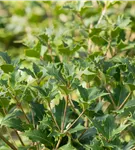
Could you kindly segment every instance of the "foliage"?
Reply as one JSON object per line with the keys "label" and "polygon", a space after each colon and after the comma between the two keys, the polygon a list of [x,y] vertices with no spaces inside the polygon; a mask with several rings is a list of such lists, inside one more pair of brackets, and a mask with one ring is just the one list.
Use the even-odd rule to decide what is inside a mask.
{"label": "foliage", "polygon": [[[1,2],[1,7],[5,16],[1,18],[0,29],[3,34],[0,38],[2,42],[0,56],[0,133],[1,145],[0,150],[4,149],[23,150],[29,149],[38,150],[44,149],[75,150],[120,150],[122,149],[127,150],[134,149],[135,145],[134,139],[135,113],[135,63],[134,50],[135,46],[134,31],[135,27],[134,23],[135,17],[131,10],[135,4],[134,2],[110,2],[78,1],[63,2],[59,3],[55,2],[40,2],[21,2],[17,4],[20,7],[15,6],[11,8],[15,3]],[[19,54],[15,52],[18,47]],[[119,15],[122,11],[124,15]],[[9,8],[7,11],[5,8]],[[18,43],[13,43],[15,41]]]}

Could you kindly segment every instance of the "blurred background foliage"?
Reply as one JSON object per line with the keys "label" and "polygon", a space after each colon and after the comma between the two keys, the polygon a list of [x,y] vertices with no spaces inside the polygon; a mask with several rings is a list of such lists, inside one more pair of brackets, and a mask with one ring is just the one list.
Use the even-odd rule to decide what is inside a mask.
{"label": "blurred background foliage", "polygon": [[[83,20],[83,22],[88,28],[96,25],[98,21],[104,6],[104,2],[88,1],[82,1],[62,2],[53,1],[55,2],[47,1],[43,1],[45,2],[39,1],[20,1],[16,2],[16,1],[11,2],[7,1],[1,1],[0,4],[0,51],[7,51],[13,56],[17,56],[24,53],[21,52],[26,48],[23,43],[26,45],[32,46],[35,41],[40,33],[46,32],[49,34],[54,34],[55,36],[54,40],[57,45],[60,45],[62,41],[61,38],[62,36],[63,40],[67,40],[67,36],[74,36],[75,40],[77,41],[81,39],[85,43],[84,34],[87,38],[86,28],[83,28],[81,20]],[[135,2],[125,2],[116,1],[109,4],[107,9],[106,14],[100,25],[103,29],[106,28],[112,28],[111,24],[112,25],[117,22],[119,24],[124,22],[125,26],[129,20],[127,19],[123,21],[122,17],[124,14],[124,18],[130,18],[130,26],[122,36],[124,36],[120,39],[126,40],[135,41],[135,23],[134,25],[135,18]],[[70,39],[67,43],[71,43]],[[81,13],[81,19],[79,18]],[[78,15],[78,11],[80,12]]]}

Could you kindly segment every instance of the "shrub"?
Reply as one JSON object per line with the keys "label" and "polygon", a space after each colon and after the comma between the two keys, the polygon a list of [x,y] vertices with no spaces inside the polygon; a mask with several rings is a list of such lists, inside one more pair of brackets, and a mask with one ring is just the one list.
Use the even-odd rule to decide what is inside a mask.
{"label": "shrub", "polygon": [[[26,49],[20,57],[9,56],[6,52],[0,52],[1,59],[0,86],[0,91],[1,127],[0,136],[2,143],[1,145],[14,150],[24,150],[31,149],[35,150],[52,149],[66,150],[70,149],[87,150],[91,149],[94,150],[118,150],[122,149],[128,150],[133,149],[135,144],[134,139],[135,111],[135,60],[133,55],[135,46],[134,41],[127,37],[132,30],[133,26],[131,18],[124,16],[117,16],[110,11],[116,10],[115,6],[124,6],[118,2],[96,2],[94,7],[92,2],[87,1],[85,2],[69,2],[62,4],[64,11],[70,13],[70,19],[65,24],[64,31],[60,32],[56,31],[46,30],[36,35],[34,43],[30,41],[25,42]],[[127,2],[126,8],[130,7]]]}

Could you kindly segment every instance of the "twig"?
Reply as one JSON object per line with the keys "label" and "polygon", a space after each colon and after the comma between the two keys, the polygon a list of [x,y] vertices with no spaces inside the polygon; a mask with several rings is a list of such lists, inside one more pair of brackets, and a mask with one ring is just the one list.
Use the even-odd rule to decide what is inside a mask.
{"label": "twig", "polygon": [[17,96],[15,96],[8,90],[10,93],[12,97],[16,102],[17,104],[16,105],[21,109],[23,113],[25,118],[28,122],[30,125],[30,122],[22,106],[22,105],[16,97]]}
{"label": "twig", "polygon": [[34,114],[32,110],[31,111],[32,117],[33,127],[36,129],[35,123]]}
{"label": "twig", "polygon": [[104,57],[105,55],[106,57],[111,44],[111,38],[108,42],[108,43]]}
{"label": "twig", "polygon": [[85,28],[86,26],[81,15],[78,13],[77,14],[77,15],[79,18],[81,22],[84,26]]}
{"label": "twig", "polygon": [[100,24],[100,23],[106,12],[107,8],[107,3],[105,3],[105,5],[103,9],[100,17],[97,23],[97,25]]}
{"label": "twig", "polygon": [[131,91],[127,96],[123,102],[118,108],[117,110],[120,110],[125,104],[128,100],[132,93]]}
{"label": "twig", "polygon": [[[20,136],[17,131],[17,130],[14,129],[15,132],[23,147],[24,146],[25,146]],[[8,128],[7,127],[7,131],[14,144],[15,144],[15,142],[12,137],[9,131],[8,132]],[[7,113],[7,112],[3,106],[3,111],[6,117]]]}
{"label": "twig", "polygon": [[109,96],[114,107],[116,110],[116,103],[115,105],[114,100],[109,89],[107,88],[105,88],[109,94]]}
{"label": "twig", "polygon": [[69,98],[69,102],[73,110],[76,114],[78,114],[76,110],[75,111],[75,107],[73,103],[71,98]]}
{"label": "twig", "polygon": [[134,147],[130,150],[135,150],[135,145]]}
{"label": "twig", "polygon": [[58,125],[56,120],[51,110],[51,107],[49,101],[48,104],[52,118],[55,124],[59,131],[60,131],[60,129],[59,125]]}
{"label": "twig", "polygon": [[16,129],[15,132],[17,136],[20,141],[20,143],[23,145],[21,146],[25,146],[25,145],[17,131]]}
{"label": "twig", "polygon": [[73,125],[78,121],[80,117],[84,114],[85,110],[81,111],[83,112],[77,117],[79,118],[76,118],[73,122],[64,133],[65,133],[69,130],[70,130]]}
{"label": "twig", "polygon": [[60,137],[57,143],[55,150],[57,150],[59,147],[60,143],[62,139],[62,137]]}
{"label": "twig", "polygon": [[63,116],[63,120],[61,126],[61,131],[63,134],[65,120],[66,118],[66,113],[69,99],[69,95],[67,95],[65,101],[66,102],[65,105]]}
{"label": "twig", "polygon": [[80,135],[78,138],[79,140],[81,138],[83,134],[88,130],[86,128]]}
{"label": "twig", "polygon": [[13,150],[17,150],[17,148],[11,143],[0,133],[0,139],[1,139]]}
{"label": "twig", "polygon": [[13,97],[16,102],[17,102],[17,106],[20,108],[23,113],[25,118],[30,125],[30,122],[25,112],[24,111],[24,110],[21,103],[20,103],[16,97],[15,95],[14,97]]}
{"label": "twig", "polygon": [[47,47],[48,45],[48,48],[52,61],[54,61],[52,53],[52,49],[49,42],[48,41]]}

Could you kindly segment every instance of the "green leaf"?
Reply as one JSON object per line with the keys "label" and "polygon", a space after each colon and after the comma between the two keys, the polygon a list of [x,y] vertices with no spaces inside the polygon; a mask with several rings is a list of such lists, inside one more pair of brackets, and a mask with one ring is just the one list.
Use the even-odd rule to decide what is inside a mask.
{"label": "green leaf", "polygon": [[121,40],[118,44],[117,46],[118,50],[123,51],[133,49],[135,48],[135,43],[131,42],[133,43],[127,43]]}
{"label": "green leaf", "polygon": [[58,150],[77,150],[74,146],[73,147],[69,141],[67,144],[59,148]]}
{"label": "green leaf", "polygon": [[32,102],[31,105],[32,110],[34,114],[34,119],[36,123],[37,121],[37,123],[42,120],[45,113],[45,109],[43,104],[40,104],[36,102]]}
{"label": "green leaf", "polygon": [[26,131],[25,134],[28,138],[29,136],[29,140],[30,139],[34,142],[40,141],[39,142],[46,145],[47,146],[52,146],[53,144],[50,137],[49,138],[47,133],[40,130],[28,130],[30,131]]}
{"label": "green leaf", "polygon": [[27,125],[23,122],[21,120],[19,117],[19,116],[23,115],[22,112],[18,111],[16,111],[12,112],[12,113],[7,115],[2,119],[1,124],[2,125],[4,125],[10,128],[18,130],[23,132],[24,131],[27,129]]}
{"label": "green leaf", "polygon": [[107,115],[103,118],[101,119],[103,120],[96,119],[96,117],[93,121],[94,126],[97,128],[98,132],[102,134],[105,138],[109,140],[113,140],[115,139],[117,134],[121,133],[128,125],[129,127],[129,124],[124,125],[124,124],[119,125],[121,126],[117,126],[115,122],[115,118],[111,115]]}
{"label": "green leaf", "polygon": [[78,89],[82,98],[84,101],[88,101],[88,90],[87,89],[82,87],[83,86],[78,86]]}
{"label": "green leaf", "polygon": [[47,45],[48,44],[48,40],[49,38],[47,34],[45,33],[38,35],[37,37],[39,40],[43,45]]}
{"label": "green leaf", "polygon": [[111,35],[113,39],[114,38],[118,37],[122,30],[121,28],[117,27],[111,31]]}
{"label": "green leaf", "polygon": [[1,97],[0,98],[0,107],[1,107],[5,108],[9,106],[10,100],[9,101],[8,97],[3,97],[5,96]]}
{"label": "green leaf", "polygon": [[61,126],[61,124],[63,120],[64,113],[65,103],[65,99],[63,98],[64,99],[60,100],[58,105],[55,105],[54,109],[53,107],[53,113],[60,128]]}
{"label": "green leaf", "polygon": [[65,55],[69,55],[70,53],[70,48],[69,47],[65,47],[62,45],[61,44],[58,48],[59,53],[61,53]]}
{"label": "green leaf", "polygon": [[11,75],[9,81],[11,82],[9,82],[12,87],[14,88],[16,83],[16,75],[14,71]]}
{"label": "green leaf", "polygon": [[95,100],[100,97],[107,95],[109,94],[107,93],[101,92],[98,88],[94,87],[88,89],[84,88],[81,86],[78,87],[78,88],[81,96],[84,102],[86,102],[90,103],[94,100]]}
{"label": "green leaf", "polygon": [[107,45],[107,39],[106,41],[103,37],[95,35],[94,36],[93,35],[91,39],[92,41],[95,45],[102,46]]}
{"label": "green leaf", "polygon": [[40,87],[38,86],[34,86],[34,88],[36,88],[39,92],[41,94],[46,97],[47,97],[49,93],[46,92],[48,91],[46,91]]}
{"label": "green leaf", "polygon": [[99,88],[94,87],[89,89],[88,88],[89,97],[89,101],[94,100],[96,100],[98,98],[109,94],[107,93],[105,93],[98,89]]}
{"label": "green leaf", "polygon": [[76,0],[78,1],[76,8],[77,11],[81,11],[81,10],[83,7],[85,3],[85,1],[80,0]]}
{"label": "green leaf", "polygon": [[31,57],[40,58],[40,53],[38,51],[34,50],[26,50],[25,53],[26,56]]}
{"label": "green leaf", "polygon": [[89,36],[90,37],[94,36],[95,35],[99,35],[99,34],[102,30],[102,28],[92,28],[90,33]]}
{"label": "green leaf", "polygon": [[116,105],[120,105],[125,99],[129,93],[128,89],[124,86],[122,85],[117,85],[116,88],[114,88],[113,92],[114,90],[113,97],[113,99],[116,101],[114,101]]}
{"label": "green leaf", "polygon": [[80,137],[79,141],[84,144],[90,144],[91,142],[91,138],[92,140],[95,136],[96,137],[97,132],[94,126],[92,127],[91,127],[85,131],[83,135]]}
{"label": "green leaf", "polygon": [[29,75],[31,75],[34,79],[35,77],[35,76],[31,70],[26,68],[22,68],[24,69],[19,69],[25,72]]}
{"label": "green leaf", "polygon": [[70,133],[74,133],[85,129],[85,127],[80,124],[77,125],[77,126],[69,130]]}
{"label": "green leaf", "polygon": [[112,138],[112,132],[115,127],[116,127],[114,123],[114,119],[113,116],[108,115],[106,119],[102,121],[103,120],[97,120],[96,117],[93,121],[94,126],[96,127],[99,133],[100,133],[105,137],[107,138],[105,139],[109,139]]}
{"label": "green leaf", "polygon": [[132,141],[133,140],[129,141],[127,145],[125,146],[124,146],[123,150],[130,150],[134,147],[135,141],[134,140]]}
{"label": "green leaf", "polygon": [[101,142],[95,138],[94,138],[90,146],[91,149],[94,150],[104,150],[102,146],[101,147]]}
{"label": "green leaf", "polygon": [[6,65],[2,65],[1,68],[5,73],[13,72],[14,70],[14,66],[10,64],[4,64]]}
{"label": "green leaf", "polygon": [[50,75],[55,77],[56,79],[64,84],[66,83],[65,79],[63,77],[61,72],[61,68],[57,68],[53,65],[50,65],[47,70],[47,73]]}
{"label": "green leaf", "polygon": [[40,73],[40,69],[34,62],[33,64],[33,70],[36,76],[38,76],[39,71]]}
{"label": "green leaf", "polygon": [[11,59],[6,52],[0,52],[0,55],[4,60],[7,64],[11,64]]}
{"label": "green leaf", "polygon": [[121,28],[125,28],[131,23],[131,19],[129,17],[125,18],[122,17],[124,16],[118,16],[117,22],[117,26]]}

